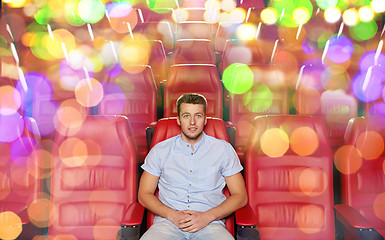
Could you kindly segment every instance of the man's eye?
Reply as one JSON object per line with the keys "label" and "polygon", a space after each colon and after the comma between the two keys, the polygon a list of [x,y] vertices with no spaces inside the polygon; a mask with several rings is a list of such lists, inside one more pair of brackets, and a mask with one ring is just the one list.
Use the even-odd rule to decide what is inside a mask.
{"label": "man's eye", "polygon": [[201,115],[197,115],[198,118],[201,118],[203,116]]}
{"label": "man's eye", "polygon": [[189,117],[189,115],[183,115],[183,118],[185,118]]}

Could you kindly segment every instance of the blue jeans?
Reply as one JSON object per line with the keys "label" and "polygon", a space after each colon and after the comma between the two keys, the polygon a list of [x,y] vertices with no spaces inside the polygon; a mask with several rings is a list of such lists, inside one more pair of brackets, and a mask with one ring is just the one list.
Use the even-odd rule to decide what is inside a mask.
{"label": "blue jeans", "polygon": [[226,240],[234,240],[233,236],[232,236],[222,224],[216,223],[210,224],[204,228],[194,233],[184,232],[179,229],[171,223],[167,222],[159,222],[153,224],[143,235],[139,240],[219,240],[217,239]]}

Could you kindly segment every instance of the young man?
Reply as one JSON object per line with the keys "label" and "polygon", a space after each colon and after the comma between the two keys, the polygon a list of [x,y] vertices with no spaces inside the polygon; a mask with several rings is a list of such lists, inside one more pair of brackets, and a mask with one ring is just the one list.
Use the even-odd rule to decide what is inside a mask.
{"label": "young man", "polygon": [[[177,101],[177,108],[178,114],[177,121],[181,128],[181,134],[161,142],[153,147],[146,158],[142,166],[144,170],[140,183],[138,197],[141,204],[156,215],[154,223],[146,233],[142,236],[141,240],[182,240],[186,239],[197,240],[222,239],[220,240],[234,239],[224,226],[223,219],[247,203],[247,196],[244,181],[240,172],[242,167],[234,150],[230,144],[223,140],[216,139],[205,134],[203,129],[207,121],[206,116],[207,101],[201,94],[183,94]],[[226,184],[231,196],[227,198],[223,195],[222,191]],[[159,199],[154,194],[157,186],[159,190]]]}

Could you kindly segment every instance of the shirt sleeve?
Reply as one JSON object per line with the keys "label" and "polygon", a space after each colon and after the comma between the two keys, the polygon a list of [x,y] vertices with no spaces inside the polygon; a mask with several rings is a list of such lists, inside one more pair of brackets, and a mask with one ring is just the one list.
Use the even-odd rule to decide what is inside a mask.
{"label": "shirt sleeve", "polygon": [[159,155],[157,152],[157,146],[154,146],[150,151],[146,157],[144,163],[141,167],[142,169],[151,174],[157,177],[160,177],[161,173],[160,164],[160,160]]}
{"label": "shirt sleeve", "polygon": [[243,168],[238,157],[238,156],[233,148],[230,144],[226,142],[226,150],[224,166],[222,170],[222,174],[224,177],[228,177],[233,175],[243,170]]}

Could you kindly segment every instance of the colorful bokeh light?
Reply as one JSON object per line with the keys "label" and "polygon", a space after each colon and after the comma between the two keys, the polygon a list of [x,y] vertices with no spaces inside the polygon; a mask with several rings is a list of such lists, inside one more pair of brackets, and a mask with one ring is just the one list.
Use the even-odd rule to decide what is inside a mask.
{"label": "colorful bokeh light", "polygon": [[[279,18],[279,23],[287,27],[296,27],[300,24],[304,24],[306,21],[302,22],[304,21],[299,22],[294,18],[295,14],[293,13],[299,8],[300,8],[304,10],[308,13],[309,19],[311,15],[313,12],[313,6],[310,0],[301,0],[297,1],[273,1],[271,6],[275,9],[278,14]],[[302,20],[305,18],[301,18]]]}
{"label": "colorful bokeh light", "polygon": [[77,100],[82,106],[87,107],[92,107],[98,105],[103,98],[104,94],[103,89],[103,87],[101,83],[95,79],[91,78],[92,79],[84,79],[80,81],[77,85],[75,89],[75,95]]}
{"label": "colorful bokeh light", "polygon": [[238,63],[233,63],[235,64],[232,64],[226,68],[223,74],[223,83],[225,87],[230,93],[237,94],[242,94],[248,91],[253,85],[254,76],[252,71],[247,65]]}
{"label": "colorful bokeh light", "polygon": [[268,156],[273,158],[278,157],[282,157],[286,152],[289,148],[289,138],[288,136],[282,129],[278,128],[270,128],[263,133],[260,139],[260,145],[263,152],[265,154]]}
{"label": "colorful bokeh light", "polygon": [[367,6],[363,6],[365,7],[361,7],[358,12],[359,18],[362,21],[366,22],[370,21],[374,18],[374,14],[373,10],[369,7]]}
{"label": "colorful bokeh light", "polygon": [[341,10],[339,8],[335,7],[330,7],[325,10],[324,15],[325,20],[329,23],[335,23],[339,21],[341,17]]}
{"label": "colorful bokeh light", "polygon": [[361,168],[363,159],[361,153],[355,146],[351,145],[344,145],[337,150],[334,155],[334,162],[336,169],[342,173],[343,174],[353,174],[355,173]]}
{"label": "colorful bokeh light", "polygon": [[360,101],[365,102],[372,102],[376,100],[381,97],[383,87],[382,84],[385,80],[385,74],[381,67],[373,66],[375,67],[369,67],[369,69],[356,75],[352,82],[352,89],[354,94]]}
{"label": "colorful bokeh light", "polygon": [[78,11],[79,15],[84,22],[93,24],[98,22],[104,17],[105,11],[105,5],[103,1],[99,0],[81,0],[78,5]]}
{"label": "colorful bokeh light", "polygon": [[273,100],[273,94],[269,87],[264,84],[258,84],[254,86],[253,85],[253,89],[245,94],[244,97],[244,103],[249,110],[249,111],[257,113],[263,113],[267,111],[271,107]]}
{"label": "colorful bokeh light", "polygon": [[338,2],[338,0],[316,0],[316,2],[319,8],[323,9],[324,10],[325,10],[332,7],[336,7],[336,6]]}
{"label": "colorful bokeh light", "polygon": [[368,40],[374,37],[376,34],[378,30],[378,26],[376,22],[373,20],[371,20],[367,22],[362,22],[362,21],[349,28],[349,32],[350,34],[353,38],[354,39],[358,41],[363,41]]}
{"label": "colorful bokeh light", "polygon": [[236,36],[237,35],[239,39],[246,41],[251,40],[255,38],[256,38],[257,28],[255,25],[246,23],[248,24],[243,24],[239,26],[236,32]]}
{"label": "colorful bokeh light", "polygon": [[381,13],[385,12],[385,2],[382,0],[372,0],[370,4],[373,10],[377,13]]}
{"label": "colorful bokeh light", "polygon": [[327,57],[332,61],[335,63],[341,63],[345,62],[349,60],[353,54],[353,50],[354,50],[353,44],[350,39],[344,36],[334,36],[329,39],[329,45],[327,53]]}
{"label": "colorful bokeh light", "polygon": [[349,9],[345,11],[344,11],[342,15],[343,21],[347,26],[353,26],[357,24],[359,19],[357,10],[353,9]]}
{"label": "colorful bokeh light", "polygon": [[276,23],[278,18],[276,10],[273,8],[268,7],[268,8],[263,9],[261,12],[261,20],[266,24],[271,25]]}
{"label": "colorful bokeh light", "polygon": [[384,150],[384,140],[382,136],[378,133],[375,131],[366,131],[362,133],[361,133],[357,139],[356,146],[359,150],[361,154],[364,159],[371,160],[379,158],[382,154]]}
{"label": "colorful bokeh light", "polygon": [[0,89],[0,115],[11,115],[17,112],[21,105],[21,97],[19,91],[13,87],[8,85],[9,86],[1,86]]}
{"label": "colorful bokeh light", "polygon": [[22,134],[24,130],[24,122],[19,113],[17,112],[11,115],[0,115],[0,142],[7,142],[9,143],[14,141],[19,138]]}
{"label": "colorful bokeh light", "polygon": [[8,240],[15,239],[21,234],[22,230],[22,224],[21,219],[18,215],[13,212],[9,211],[5,211],[0,213],[0,238]]}
{"label": "colorful bokeh light", "polygon": [[293,151],[297,154],[301,156],[307,156],[311,155],[318,149],[319,143],[318,136],[316,132],[312,129],[308,127],[299,127],[294,130],[290,136],[290,146]]}

